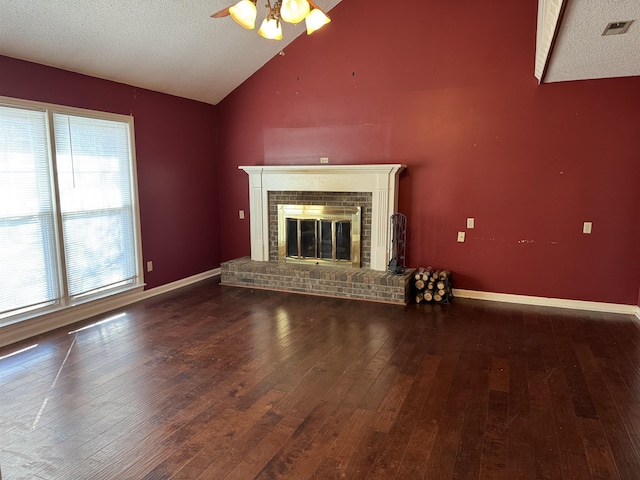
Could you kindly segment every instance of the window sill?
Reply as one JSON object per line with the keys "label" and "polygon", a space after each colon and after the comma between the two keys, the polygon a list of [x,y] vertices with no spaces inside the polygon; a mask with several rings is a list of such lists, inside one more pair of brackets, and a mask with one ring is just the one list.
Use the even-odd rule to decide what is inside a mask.
{"label": "window sill", "polygon": [[77,322],[128,305],[144,298],[144,284],[137,284],[119,290],[99,298],[89,299],[69,305],[63,306],[59,305],[13,318],[8,318],[0,323],[0,347],[5,345]]}

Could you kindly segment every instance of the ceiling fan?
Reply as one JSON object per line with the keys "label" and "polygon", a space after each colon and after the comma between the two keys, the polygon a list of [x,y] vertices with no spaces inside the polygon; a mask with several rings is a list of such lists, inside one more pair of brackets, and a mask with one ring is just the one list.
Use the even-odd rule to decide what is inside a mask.
{"label": "ceiling fan", "polygon": [[[329,23],[330,19],[325,12],[321,9],[311,0],[270,0],[266,0],[267,14],[258,32],[263,37],[276,40],[282,39],[281,21],[296,24],[305,19],[308,35]],[[234,4],[229,6],[211,15],[212,18],[219,18],[230,16],[239,24],[247,29],[254,29],[257,12],[256,4],[257,0],[241,0]]]}

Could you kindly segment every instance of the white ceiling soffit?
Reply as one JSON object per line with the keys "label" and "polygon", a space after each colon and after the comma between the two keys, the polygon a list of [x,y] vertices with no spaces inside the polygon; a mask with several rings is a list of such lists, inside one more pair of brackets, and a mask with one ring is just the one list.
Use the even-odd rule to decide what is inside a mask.
{"label": "white ceiling soffit", "polygon": [[[236,0],[111,0],[107,2],[80,0],[1,0],[0,15],[0,54],[153,90],[214,104],[219,102],[305,30],[304,22],[297,25],[283,24],[283,41],[270,41],[256,34],[266,11],[263,0],[259,0],[256,31],[245,30],[230,18],[212,19],[210,15],[236,2]],[[327,12],[341,0],[316,0],[317,5]]]}
{"label": "white ceiling soffit", "polygon": [[[640,0],[539,0],[537,49],[535,75],[545,83],[575,80],[632,76],[640,76]],[[613,22],[620,22],[633,20],[626,33],[619,35],[603,35],[607,25]],[[559,17],[559,24],[555,24]]]}

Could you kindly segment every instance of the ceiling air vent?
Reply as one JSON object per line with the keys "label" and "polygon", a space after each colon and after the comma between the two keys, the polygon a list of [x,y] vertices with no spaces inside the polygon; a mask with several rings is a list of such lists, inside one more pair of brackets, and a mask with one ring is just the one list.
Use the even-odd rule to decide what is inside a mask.
{"label": "ceiling air vent", "polygon": [[626,33],[633,20],[626,21],[614,22],[608,24],[605,29],[602,35],[604,36],[611,35],[616,35]]}

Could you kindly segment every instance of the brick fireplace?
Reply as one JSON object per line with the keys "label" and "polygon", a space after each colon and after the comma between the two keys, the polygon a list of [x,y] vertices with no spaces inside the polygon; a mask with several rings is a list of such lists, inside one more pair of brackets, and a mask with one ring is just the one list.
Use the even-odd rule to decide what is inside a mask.
{"label": "brick fireplace", "polygon": [[[397,164],[377,165],[264,166],[240,166],[249,176],[251,258],[243,258],[222,263],[222,284],[230,285],[291,291],[313,294],[365,299],[393,303],[407,303],[410,270],[404,275],[387,274],[389,258],[389,218],[397,209],[398,184],[399,174],[406,166]],[[277,206],[282,203],[297,205],[315,205],[356,206],[362,209],[361,268],[319,265],[300,265],[278,260],[278,231]]]}
{"label": "brick fireplace", "polygon": [[371,236],[371,194],[367,192],[362,193],[348,192],[274,192],[268,192],[269,226],[269,261],[279,261],[279,237],[280,229],[278,224],[279,218],[278,206],[287,205],[315,205],[331,207],[361,207],[360,240],[360,266],[364,268],[370,268]]}

